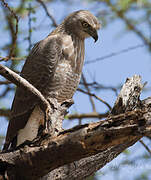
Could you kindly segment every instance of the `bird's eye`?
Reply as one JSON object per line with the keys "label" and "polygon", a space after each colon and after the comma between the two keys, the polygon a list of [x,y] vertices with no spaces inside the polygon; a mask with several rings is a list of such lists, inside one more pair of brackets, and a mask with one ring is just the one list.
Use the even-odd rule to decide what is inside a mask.
{"label": "bird's eye", "polygon": [[89,24],[88,23],[84,21],[83,23],[82,21],[82,26],[85,28],[89,26]]}

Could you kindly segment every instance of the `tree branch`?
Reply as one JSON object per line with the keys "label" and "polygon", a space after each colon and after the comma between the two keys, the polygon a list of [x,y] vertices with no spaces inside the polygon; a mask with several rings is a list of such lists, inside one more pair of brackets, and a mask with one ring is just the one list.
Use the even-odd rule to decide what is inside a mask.
{"label": "tree branch", "polygon": [[2,62],[2,60],[6,60],[6,61],[10,59],[11,59],[11,57],[15,54],[13,54],[15,50],[17,38],[18,30],[18,21],[19,21],[18,17],[15,12],[11,9],[5,1],[6,0],[1,0],[4,7],[8,9],[8,10],[11,14],[11,16],[7,18],[12,18],[13,17],[16,21],[15,30],[14,30],[12,22],[10,22],[11,29],[10,27],[11,30],[12,28],[12,46],[9,53],[8,57],[4,58],[6,59],[1,59]]}
{"label": "tree branch", "polygon": [[87,92],[79,88],[77,89],[80,93],[81,92],[90,96],[94,97],[101,102],[106,105],[109,109],[110,111],[112,109],[110,105],[105,101],[101,98],[92,93],[89,92],[91,91]]}
{"label": "tree branch", "polygon": [[4,109],[0,109],[0,116],[9,117],[10,117],[10,110]]}
{"label": "tree branch", "polygon": [[[95,104],[92,97],[93,97],[92,95],[90,95],[91,93],[90,92],[89,86],[87,86],[87,82],[85,77],[84,74],[82,73],[81,79],[82,78],[83,83],[87,91],[87,95],[89,95],[90,102],[92,106],[92,110],[93,110],[93,112],[96,112]],[[82,92],[82,91],[81,92]],[[95,97],[95,96],[94,96]]]}
{"label": "tree branch", "polygon": [[58,26],[55,19],[49,12],[45,4],[42,0],[37,0],[37,2],[39,2],[42,6],[44,10],[45,11],[47,16],[51,19],[52,22],[54,27],[57,27]]}
{"label": "tree branch", "polygon": [[[14,151],[12,152],[2,153],[0,156],[0,172],[6,173],[9,177],[13,178],[18,177],[21,179],[36,179],[43,176],[52,170],[56,171],[60,169],[59,167],[69,163],[76,161],[77,168],[75,167],[76,170],[87,162],[91,162],[94,156],[94,161],[96,161],[97,154],[100,161],[96,167],[95,172],[98,167],[103,167],[106,163],[110,161],[126,148],[134,143],[138,140],[144,135],[146,135],[151,132],[151,116],[150,109],[151,99],[149,99],[142,101],[139,100],[140,92],[144,86],[140,82],[141,78],[139,76],[135,76],[127,80],[121,91],[113,109],[112,113],[117,115],[110,115],[106,120],[95,123],[92,123],[74,127],[74,128],[61,132],[55,137],[50,136],[43,138],[39,141],[32,142],[27,145],[26,143]],[[91,173],[89,172],[83,171],[83,173],[81,172],[82,177],[87,177]],[[110,152],[110,155],[105,162],[103,160],[105,156],[102,154]],[[117,114],[124,111],[128,111],[121,114]],[[26,172],[26,177],[24,176],[24,172]],[[124,145],[124,149],[120,147]],[[79,174],[74,174],[77,176]],[[60,113],[58,117],[59,119]],[[70,164],[71,166],[74,164]],[[94,167],[93,170],[94,173]]]}
{"label": "tree branch", "polygon": [[83,113],[79,114],[70,114],[66,116],[69,120],[78,119],[94,118],[101,119],[107,117],[109,114],[109,112],[103,113],[91,112],[93,113],[85,113],[81,114]]}
{"label": "tree branch", "polygon": [[23,88],[23,89],[27,90],[33,94],[36,96],[34,97],[37,97],[43,106],[45,110],[46,109],[49,107],[49,103],[48,102],[40,92],[32,85],[26,80],[11,70],[5,66],[0,64],[0,75],[1,75],[7,79],[8,80],[12,82],[19,87]]}
{"label": "tree branch", "polygon": [[52,137],[45,138],[42,142],[36,142],[22,148],[13,152],[3,153],[0,157],[0,161],[1,167],[4,163],[8,165],[6,169],[9,177],[13,173],[14,177],[18,177],[23,178],[24,174],[23,172],[26,172],[26,179],[35,179],[40,177],[52,170],[66,164],[82,158],[94,155],[111,147],[119,145],[125,142],[135,141],[142,137],[142,135],[146,135],[151,132],[151,126],[146,123],[149,119],[145,119],[147,113],[145,109],[145,111],[131,111],[124,114],[113,116],[103,121],[96,123],[87,124],[79,126],[72,128],[60,133],[60,135],[52,139]]}

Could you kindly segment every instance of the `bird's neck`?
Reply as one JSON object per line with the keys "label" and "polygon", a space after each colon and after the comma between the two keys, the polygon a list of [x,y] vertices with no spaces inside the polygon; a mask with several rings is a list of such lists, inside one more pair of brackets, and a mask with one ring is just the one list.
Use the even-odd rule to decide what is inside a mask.
{"label": "bird's neck", "polygon": [[[75,34],[71,32],[66,29],[65,30],[64,24],[60,24],[51,34],[51,35],[56,34],[62,34],[66,36],[70,36],[72,40],[73,41],[69,43],[72,45],[73,43],[74,53],[74,59],[72,55],[71,56],[68,60],[70,61],[73,68],[74,70],[75,68],[75,72],[79,74],[80,73],[81,73],[84,61],[85,48],[84,45],[84,39],[81,38]],[[64,51],[68,51],[68,48],[70,48],[70,45],[69,47],[65,47],[66,50]]]}
{"label": "bird's neck", "polygon": [[81,39],[77,36],[73,34],[69,35],[71,36],[74,48],[75,60],[75,72],[79,74],[80,73],[81,73],[84,61],[85,48],[84,43],[84,39]]}

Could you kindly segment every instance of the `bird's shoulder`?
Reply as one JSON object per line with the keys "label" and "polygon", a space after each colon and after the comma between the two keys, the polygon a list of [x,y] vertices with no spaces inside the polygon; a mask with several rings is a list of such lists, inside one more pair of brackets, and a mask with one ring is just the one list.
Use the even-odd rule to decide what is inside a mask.
{"label": "bird's shoulder", "polygon": [[62,45],[67,45],[73,42],[72,37],[70,34],[65,33],[61,32],[56,32],[58,33],[50,33],[50,35],[48,35],[46,39],[45,38],[43,42],[46,43],[50,43],[54,41],[56,44],[61,45],[62,48]]}
{"label": "bird's shoulder", "polygon": [[61,38],[62,37],[58,34],[53,35],[55,34],[50,35],[52,34],[48,35],[47,37],[40,41],[36,43],[35,44],[32,49],[31,52],[30,52],[28,57],[30,57],[30,56],[43,53],[43,51],[51,50],[51,48],[54,52],[55,48],[58,49],[59,49],[60,46],[62,42]]}

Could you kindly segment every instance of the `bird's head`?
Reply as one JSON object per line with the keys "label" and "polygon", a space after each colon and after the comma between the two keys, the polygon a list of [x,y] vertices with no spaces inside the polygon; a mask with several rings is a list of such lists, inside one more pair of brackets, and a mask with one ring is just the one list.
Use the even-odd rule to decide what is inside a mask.
{"label": "bird's head", "polygon": [[80,37],[78,38],[84,39],[88,37],[93,37],[95,41],[95,43],[98,39],[97,29],[98,31],[100,27],[100,24],[97,18],[92,14],[88,11],[84,10],[82,10],[74,12],[71,14],[66,18],[65,19],[63,23],[64,23],[66,31],[71,32],[78,36]]}

